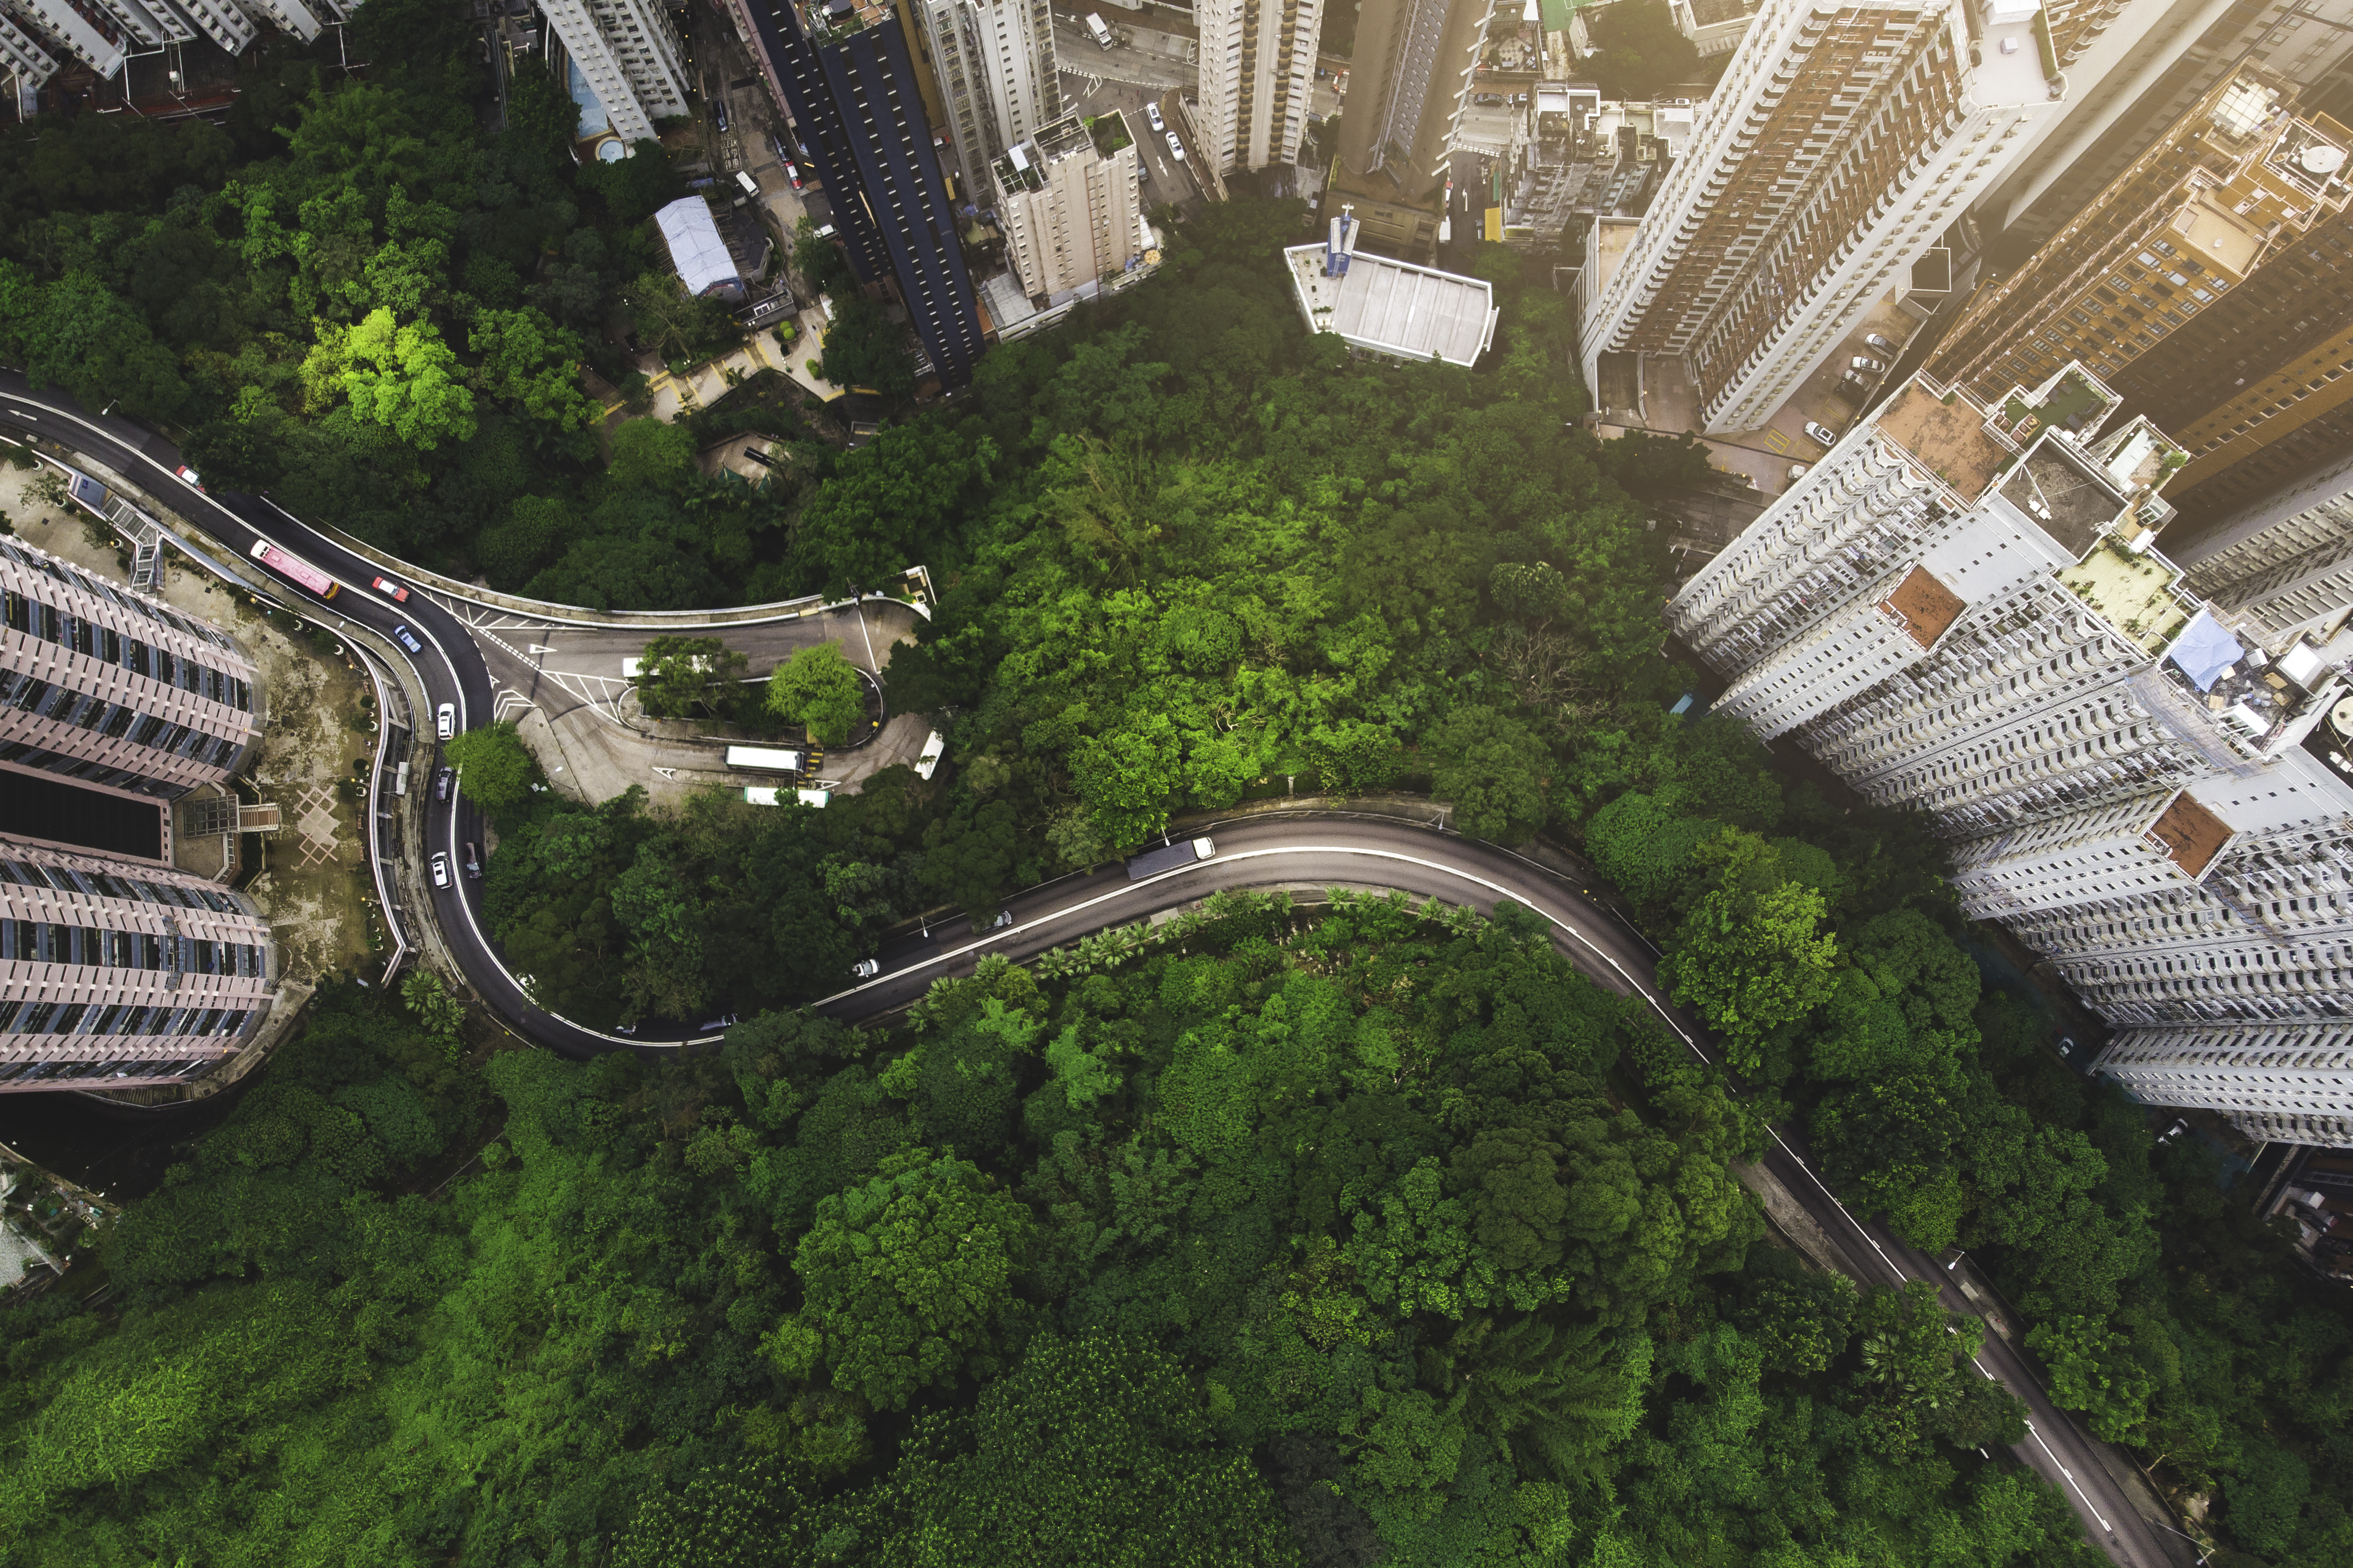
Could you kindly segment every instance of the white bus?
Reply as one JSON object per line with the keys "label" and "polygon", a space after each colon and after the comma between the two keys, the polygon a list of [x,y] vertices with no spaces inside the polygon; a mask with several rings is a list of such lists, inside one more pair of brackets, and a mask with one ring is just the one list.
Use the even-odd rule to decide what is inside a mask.
{"label": "white bus", "polygon": [[753,771],[798,773],[802,764],[802,753],[795,751],[761,747],[731,745],[725,751],[725,764],[728,768]]}
{"label": "white bus", "polygon": [[[744,786],[744,799],[749,804],[764,805],[776,805],[783,804],[784,790],[778,786]],[[798,804],[818,808],[824,807],[829,799],[830,791],[802,789],[792,792]]]}

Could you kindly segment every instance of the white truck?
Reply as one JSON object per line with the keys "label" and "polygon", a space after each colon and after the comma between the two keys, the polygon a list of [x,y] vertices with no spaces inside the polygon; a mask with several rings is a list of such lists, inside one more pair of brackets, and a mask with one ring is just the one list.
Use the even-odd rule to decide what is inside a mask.
{"label": "white truck", "polygon": [[1083,17],[1084,23],[1091,36],[1100,47],[1108,50],[1113,47],[1113,37],[1099,15],[1090,13]]}

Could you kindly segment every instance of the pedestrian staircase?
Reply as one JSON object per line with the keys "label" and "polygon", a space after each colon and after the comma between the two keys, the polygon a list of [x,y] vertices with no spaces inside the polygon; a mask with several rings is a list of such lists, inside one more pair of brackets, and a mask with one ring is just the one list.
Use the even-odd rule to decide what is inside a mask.
{"label": "pedestrian staircase", "polygon": [[161,568],[163,529],[158,521],[118,497],[113,499],[106,513],[109,522],[132,542],[134,552],[132,571],[132,587],[142,592],[153,592]]}

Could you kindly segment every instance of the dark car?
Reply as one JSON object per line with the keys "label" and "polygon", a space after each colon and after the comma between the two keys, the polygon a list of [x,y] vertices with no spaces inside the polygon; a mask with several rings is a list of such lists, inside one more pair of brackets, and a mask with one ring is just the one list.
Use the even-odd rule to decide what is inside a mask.
{"label": "dark car", "polygon": [[733,1026],[738,1021],[737,1016],[731,1013],[702,1023],[699,1027],[703,1031],[713,1031]]}
{"label": "dark car", "polygon": [[396,639],[413,655],[421,655],[424,650],[423,646],[405,624],[396,624],[392,634]]}
{"label": "dark car", "polygon": [[434,797],[437,803],[448,803],[452,796],[455,784],[455,769],[445,766],[437,770],[434,784]]}
{"label": "dark car", "polygon": [[482,873],[477,843],[473,841],[464,841],[463,867],[469,879],[480,879]]}

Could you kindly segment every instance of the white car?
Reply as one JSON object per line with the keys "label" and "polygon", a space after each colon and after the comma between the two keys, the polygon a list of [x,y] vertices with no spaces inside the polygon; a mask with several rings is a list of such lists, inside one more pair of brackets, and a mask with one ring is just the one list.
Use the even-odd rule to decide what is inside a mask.
{"label": "white car", "polygon": [[437,852],[430,857],[430,868],[434,886],[438,889],[447,889],[450,882],[450,869],[446,853]]}
{"label": "white car", "polygon": [[1809,421],[1804,424],[1804,431],[1807,437],[1825,447],[1834,447],[1839,439],[1837,434],[1819,423]]}
{"label": "white car", "polygon": [[1172,131],[1166,133],[1166,142],[1173,157],[1180,163],[1186,161],[1186,153],[1177,134]]}
{"label": "white car", "polygon": [[1851,365],[1853,370],[1873,376],[1883,375],[1888,368],[1883,362],[1865,356],[1852,357]]}
{"label": "white car", "polygon": [[1147,102],[1145,106],[1145,111],[1151,129],[1155,132],[1164,132],[1166,129],[1166,122],[1155,102]]}
{"label": "white car", "polygon": [[1865,333],[1864,340],[1867,345],[1883,353],[1893,355],[1899,352],[1897,345],[1886,338],[1877,333]]}
{"label": "white car", "polygon": [[443,741],[452,740],[456,732],[456,717],[454,704],[443,703],[438,707],[436,719],[438,738]]}
{"label": "white car", "polygon": [[880,973],[880,964],[878,960],[869,958],[860,960],[853,964],[852,973],[853,976],[860,979],[870,979]]}

